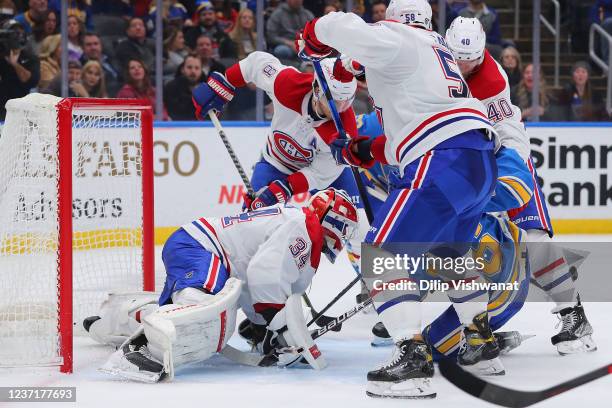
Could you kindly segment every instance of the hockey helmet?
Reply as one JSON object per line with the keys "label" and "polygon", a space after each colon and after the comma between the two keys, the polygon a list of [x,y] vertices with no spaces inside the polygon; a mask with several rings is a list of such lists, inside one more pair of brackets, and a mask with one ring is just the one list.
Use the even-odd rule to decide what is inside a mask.
{"label": "hockey helmet", "polygon": [[[357,82],[352,74],[342,67],[342,60],[335,58],[325,58],[320,61],[321,68],[326,82],[330,90],[333,99],[339,112],[344,111],[350,107],[354,99],[357,88]],[[319,86],[319,91],[314,93],[315,97],[319,99],[324,97],[322,90],[318,83],[318,80],[315,74],[313,85]]]}
{"label": "hockey helmet", "polygon": [[484,57],[484,52],[486,41],[486,35],[480,22],[477,18],[456,17],[446,32],[446,41],[450,49],[458,61],[467,61],[482,60]]}
{"label": "hockey helmet", "polygon": [[422,27],[431,31],[432,17],[432,10],[428,0],[391,0],[386,10],[386,19],[398,21],[402,23]]}
{"label": "hockey helmet", "polygon": [[330,262],[334,263],[337,256],[343,248],[346,242],[353,236],[358,224],[358,220],[357,209],[345,191],[332,188],[328,188],[315,193],[312,197],[309,203],[308,207],[318,218],[321,224],[324,235],[324,239],[323,252]]}

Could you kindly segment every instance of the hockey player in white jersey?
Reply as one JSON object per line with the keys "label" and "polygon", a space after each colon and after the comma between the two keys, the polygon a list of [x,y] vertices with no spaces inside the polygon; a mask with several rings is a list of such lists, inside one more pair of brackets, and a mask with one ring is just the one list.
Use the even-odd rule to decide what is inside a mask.
{"label": "hockey player in white jersey", "polygon": [[287,361],[296,361],[296,350],[315,369],[325,368],[326,363],[306,328],[300,297],[310,284],[323,253],[332,263],[354,231],[358,221],[356,209],[344,192],[330,188],[316,193],[306,208],[278,205],[237,215],[218,218],[200,218],[184,225],[171,236],[164,246],[162,257],[167,275],[163,291],[157,301],[151,293],[112,295],[102,307],[100,315],[86,319],[84,325],[91,337],[99,342],[120,346],[101,370],[127,378],[154,383],[165,377],[172,378],[176,367],[201,361],[222,350],[234,331],[237,308],[241,308],[251,323],[264,329],[258,340],[254,334],[250,339],[264,355],[286,363],[285,353],[292,354]]}
{"label": "hockey player in white jersey", "polygon": [[[388,257],[393,250],[390,244],[403,242],[412,243],[404,255],[416,256],[435,251],[451,242],[464,244],[453,248],[455,257],[466,255],[485,206],[494,188],[497,172],[490,133],[493,129],[480,102],[472,97],[443,38],[431,30],[431,8],[426,0],[391,0],[386,12],[387,20],[370,25],[354,14],[335,12],[309,22],[296,40],[301,54],[313,58],[325,57],[335,50],[352,58],[364,66],[370,94],[383,126],[385,135],[374,139],[357,137],[346,143],[338,143],[334,150],[337,160],[361,167],[371,167],[375,161],[399,166],[400,178],[376,216],[365,241]],[[431,350],[421,337],[420,297],[417,293],[383,290],[372,294],[376,309],[397,345],[391,361],[368,373],[367,395],[377,397],[408,398],[430,398],[436,395],[430,381],[434,371]],[[486,294],[466,302],[455,304],[460,320],[481,343],[476,351],[469,346],[462,351],[476,357],[471,363],[501,364],[497,356],[499,350],[490,330],[486,316]],[[367,278],[368,271],[362,271]]]}
{"label": "hockey player in white jersey", "polygon": [[531,157],[529,139],[521,119],[520,109],[512,104],[510,98],[510,88],[507,77],[503,69],[493,58],[485,48],[486,36],[478,19],[459,17],[453,21],[446,34],[446,40],[473,95],[482,101],[487,108],[488,116],[498,134],[502,146],[512,148],[517,151],[532,173],[534,188],[534,195],[528,203],[518,208],[508,211],[511,220],[522,229],[527,231],[527,242],[530,266],[533,278],[539,287],[545,291],[556,304],[552,312],[558,314],[563,324],[560,332],[550,339],[561,355],[596,350],[596,345],[592,337],[593,330],[587,319],[562,249],[552,241],[553,231],[548,212],[544,195],[537,181],[537,174]]}

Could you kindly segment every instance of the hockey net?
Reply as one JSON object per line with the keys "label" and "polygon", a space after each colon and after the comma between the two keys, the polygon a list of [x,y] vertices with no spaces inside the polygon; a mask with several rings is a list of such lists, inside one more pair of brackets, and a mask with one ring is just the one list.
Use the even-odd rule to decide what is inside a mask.
{"label": "hockey net", "polygon": [[153,235],[152,117],[151,108],[133,100],[59,98],[47,95],[32,94],[7,102],[7,115],[0,139],[0,345],[0,366],[60,365],[63,372],[72,372],[72,335],[82,330],[82,319],[95,313],[110,291],[154,290]]}

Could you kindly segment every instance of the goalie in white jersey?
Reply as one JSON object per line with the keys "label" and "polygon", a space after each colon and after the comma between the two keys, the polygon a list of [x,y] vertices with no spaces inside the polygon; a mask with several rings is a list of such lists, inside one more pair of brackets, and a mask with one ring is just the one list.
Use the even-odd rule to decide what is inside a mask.
{"label": "goalie in white jersey", "polygon": [[[223,349],[234,331],[237,308],[241,308],[250,322],[241,334],[249,333],[248,340],[267,356],[280,361],[294,361],[302,357],[315,369],[325,368],[326,362],[308,332],[302,311],[300,297],[310,284],[323,253],[332,263],[354,231],[358,222],[356,209],[344,192],[330,188],[314,194],[307,208],[278,205],[237,215],[218,218],[200,218],[184,225],[171,236],[164,246],[162,257],[167,274],[164,288],[157,302],[153,294],[111,295],[102,307],[100,315],[86,319],[84,325],[90,336],[99,342],[120,346],[101,370],[127,378],[154,383],[164,377],[173,378],[175,367],[204,360]],[[299,350],[299,357],[282,355]]]}
{"label": "goalie in white jersey", "polygon": [[561,355],[579,352],[588,352],[596,350],[596,345],[592,337],[593,330],[587,319],[570,272],[570,265],[563,253],[563,249],[552,241],[553,231],[548,212],[545,197],[537,181],[538,177],[530,153],[529,139],[521,119],[520,109],[511,103],[508,79],[502,67],[493,58],[485,48],[486,36],[478,19],[458,17],[453,21],[446,34],[446,39],[458,62],[459,67],[473,95],[485,104],[489,118],[493,124],[502,146],[514,149],[528,167],[532,176],[534,188],[534,195],[526,204],[508,211],[509,219],[526,232],[529,262],[533,278],[539,288],[546,292],[556,304],[552,312],[558,314],[563,324],[560,332],[550,339]]}
{"label": "goalie in white jersey", "polygon": [[[335,50],[357,61],[364,66],[370,94],[384,129],[384,136],[373,139],[358,137],[347,143],[338,142],[333,150],[338,161],[361,167],[371,167],[376,161],[399,166],[400,179],[390,192],[389,197],[378,211],[366,240],[385,256],[401,253],[408,256],[418,256],[447,247],[449,243],[462,243],[452,248],[454,257],[466,255],[481,216],[494,188],[497,174],[491,134],[493,130],[481,102],[471,96],[469,90],[443,37],[431,30],[432,11],[427,0],[392,0],[386,12],[387,20],[370,25],[353,13],[334,12],[308,23],[296,40],[301,54],[313,58],[322,58]],[[384,290],[372,293],[375,307],[397,346],[391,361],[368,374],[367,394],[376,397],[411,398],[428,398],[436,395],[430,384],[434,369],[431,359],[431,350],[421,337],[420,297],[401,291]],[[477,356],[473,363],[501,365],[498,358],[499,350],[488,325],[486,315],[486,298],[473,297],[470,302],[456,303],[455,307],[462,323],[480,338],[482,352],[468,348],[462,352]],[[410,242],[410,250],[403,250],[393,243]],[[396,278],[383,274],[376,277],[390,280]],[[362,270],[366,279],[371,272]],[[371,287],[376,279],[369,279]]]}

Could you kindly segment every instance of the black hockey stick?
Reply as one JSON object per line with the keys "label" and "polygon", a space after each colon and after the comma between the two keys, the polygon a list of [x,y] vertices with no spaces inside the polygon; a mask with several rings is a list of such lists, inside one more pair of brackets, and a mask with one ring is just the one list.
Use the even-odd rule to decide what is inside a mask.
{"label": "black hockey stick", "polygon": [[539,402],[555,396],[612,373],[612,364],[609,364],[565,382],[540,391],[523,391],[511,389],[494,384],[477,377],[461,368],[453,360],[448,359],[440,361],[439,366],[441,373],[446,379],[465,392],[475,397],[494,404],[506,407],[515,408],[520,408],[527,407]]}
{"label": "black hockey stick", "polygon": [[[212,109],[208,113],[208,114],[222,141],[235,167],[238,172],[247,191],[248,196],[253,200],[255,197],[255,193],[248,177],[226,135],[218,118]],[[304,293],[303,298],[307,305],[312,309],[313,313],[319,316],[323,319],[322,322],[333,320],[333,318],[321,315],[324,312],[317,313],[308,296]]]}

